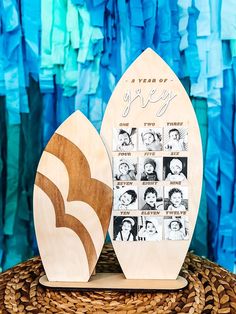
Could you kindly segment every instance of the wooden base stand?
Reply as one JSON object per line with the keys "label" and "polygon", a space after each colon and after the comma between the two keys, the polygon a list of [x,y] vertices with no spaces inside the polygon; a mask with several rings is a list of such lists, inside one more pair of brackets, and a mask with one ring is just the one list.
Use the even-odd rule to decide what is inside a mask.
{"label": "wooden base stand", "polygon": [[186,287],[188,283],[186,279],[180,276],[175,280],[167,280],[145,279],[147,280],[139,279],[126,279],[122,273],[98,273],[95,275],[91,276],[89,282],[56,282],[48,281],[46,275],[42,276],[39,280],[40,284],[47,287],[54,288],[68,288],[86,290],[94,290],[92,289],[101,290],[144,290],[177,290]]}

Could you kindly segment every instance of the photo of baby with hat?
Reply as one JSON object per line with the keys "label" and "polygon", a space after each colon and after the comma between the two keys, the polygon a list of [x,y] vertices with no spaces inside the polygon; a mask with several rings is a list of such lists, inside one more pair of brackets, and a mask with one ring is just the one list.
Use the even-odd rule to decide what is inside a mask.
{"label": "photo of baby with hat", "polygon": [[138,161],[137,158],[120,158],[114,157],[113,160],[113,174],[114,180],[123,181],[132,181],[138,179],[136,178],[137,174],[137,165]]}
{"label": "photo of baby with hat", "polygon": [[153,129],[147,128],[140,128],[139,130],[138,143],[139,151],[159,151],[163,150],[162,137],[162,128],[151,128]]}
{"label": "photo of baby with hat", "polygon": [[187,157],[180,157],[176,158],[170,157],[164,157],[163,160],[163,167],[164,177],[166,181],[177,181],[175,182],[183,181],[187,179]]}
{"label": "photo of baby with hat", "polygon": [[188,221],[187,217],[183,218],[179,217],[165,217],[164,220],[164,226],[165,240],[188,240],[189,238],[189,232]]}
{"label": "photo of baby with hat", "polygon": [[118,216],[114,216],[113,235],[114,233],[113,239],[116,241],[134,241],[136,240],[137,232],[137,217],[128,217]]}
{"label": "photo of baby with hat", "polygon": [[159,158],[139,158],[139,163],[140,167],[139,168],[141,172],[140,180],[143,181],[161,181],[162,179],[162,160],[159,156]]}

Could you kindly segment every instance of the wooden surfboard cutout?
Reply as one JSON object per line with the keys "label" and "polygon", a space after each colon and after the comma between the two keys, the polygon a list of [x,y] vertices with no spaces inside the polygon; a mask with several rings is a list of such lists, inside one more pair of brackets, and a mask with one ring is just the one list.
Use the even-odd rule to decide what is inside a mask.
{"label": "wooden surfboard cutout", "polygon": [[113,208],[109,231],[114,249],[126,279],[152,279],[175,280],[178,276],[188,250],[195,227],[201,193],[202,177],[203,170],[201,140],[197,120],[190,100],[180,81],[169,67],[152,49],[148,48],[142,53],[126,71],[117,85],[110,99],[101,128],[101,136],[108,150],[113,169]]}
{"label": "wooden surfboard cutout", "polygon": [[109,158],[105,147],[99,135],[95,129],[82,113],[76,111],[57,129],[44,150],[38,166],[35,182],[34,193],[34,221],[38,245],[44,268],[49,282],[87,282],[93,272],[103,246],[109,224],[112,206],[112,176]]}

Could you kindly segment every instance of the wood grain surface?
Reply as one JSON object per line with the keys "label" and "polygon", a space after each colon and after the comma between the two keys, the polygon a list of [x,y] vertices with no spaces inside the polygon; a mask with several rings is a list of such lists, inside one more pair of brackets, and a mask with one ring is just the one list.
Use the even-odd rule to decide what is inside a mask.
{"label": "wood grain surface", "polygon": [[[125,276],[129,279],[176,279],[179,273],[190,244],[196,222],[201,194],[202,178],[202,151],[200,133],[196,117],[190,100],[184,88],[177,77],[168,66],[152,49],[147,48],[131,65],[124,74],[113,92],[106,110],[101,130],[101,136],[108,150],[114,173],[118,168],[114,168],[114,162],[127,159],[137,160],[137,165],[128,166],[133,172],[137,169],[138,173],[132,181],[113,178],[114,191],[118,206],[114,203],[109,231],[113,246]],[[172,182],[165,177],[164,169],[167,169],[165,161],[171,158],[178,159],[177,164],[182,160],[187,161],[186,179],[178,182]],[[148,158],[156,161],[162,160],[163,172],[161,169],[159,180],[154,182],[142,181],[141,176],[144,169],[144,160]],[[153,210],[146,206],[147,210],[142,209],[140,205],[144,200],[144,191],[149,187],[163,191],[159,198],[165,208]],[[137,197],[133,207],[126,207],[119,203],[122,194],[118,194],[123,184],[125,192],[127,189],[137,191]],[[140,238],[139,233],[140,229],[146,226],[141,222],[149,220],[156,221],[159,236],[153,237]],[[178,210],[168,207],[171,199],[167,192],[173,188],[182,190],[182,203]],[[151,128],[155,134],[160,133],[159,144],[154,147],[143,143],[143,136]],[[132,236],[122,240],[120,235],[123,227],[123,221],[126,217],[130,220]],[[171,220],[177,220],[182,233],[181,237],[170,231],[172,227]],[[173,141],[171,141],[170,129],[177,129],[179,134],[178,145]],[[119,136],[124,130],[127,134]],[[123,142],[119,142],[122,136]],[[126,228],[128,223],[126,218]]]}
{"label": "wood grain surface", "polygon": [[35,182],[34,199],[34,216],[37,239],[41,256],[45,270],[49,280],[58,281],[87,281],[94,270],[99,255],[101,251],[109,224],[112,202],[112,178],[110,162],[105,148],[98,134],[91,124],[78,110],[73,114],[59,127],[50,140],[44,151],[38,166]]}

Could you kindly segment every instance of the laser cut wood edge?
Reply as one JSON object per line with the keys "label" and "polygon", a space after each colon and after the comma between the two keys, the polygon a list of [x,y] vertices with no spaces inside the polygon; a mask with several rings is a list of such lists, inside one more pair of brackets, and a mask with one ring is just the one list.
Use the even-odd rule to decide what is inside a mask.
{"label": "laser cut wood edge", "polygon": [[[38,173],[36,179],[34,193],[34,215],[36,235],[40,253],[46,273],[50,280],[83,281],[88,281],[90,276],[93,271],[104,243],[109,223],[112,206],[112,173],[109,158],[105,147],[97,131],[83,114],[77,111],[61,124],[51,138],[40,159],[37,171],[43,175],[47,181],[43,189],[37,184]],[[60,193],[61,195],[60,205],[64,210],[59,212],[55,209],[58,205]],[[96,236],[102,229],[103,237],[99,236],[100,241],[93,241]],[[56,189],[52,189],[48,184],[49,179]],[[89,242],[84,238],[85,230],[88,236]],[[80,167],[78,173],[74,172],[79,163]],[[95,192],[91,197],[90,188]],[[50,198],[45,194],[51,191]],[[59,217],[60,223],[56,224]],[[89,211],[85,211],[89,205]],[[72,214],[77,211],[77,215]],[[97,165],[99,159],[99,168]]]}
{"label": "laser cut wood edge", "polygon": [[[181,122],[182,126],[177,126],[177,128],[186,128],[188,132],[188,150],[177,152],[177,155],[172,155],[170,151],[166,150],[158,151],[155,157],[174,157],[172,158],[184,157],[188,157],[188,211],[186,211],[186,216],[173,214],[173,216],[180,216],[188,219],[189,238],[183,241],[174,241],[162,239],[160,242],[150,241],[116,241],[114,230],[114,216],[127,217],[137,217],[141,215],[132,214],[132,210],[127,211],[129,213],[122,216],[118,210],[113,210],[109,230],[110,235],[113,246],[122,269],[126,277],[134,279],[155,278],[176,278],[181,268],[190,245],[196,223],[200,201],[201,194],[203,169],[201,136],[196,116],[193,109],[190,99],[180,81],[174,73],[169,67],[152,49],[148,48],[133,62],[123,75],[117,85],[110,99],[105,112],[100,134],[108,150],[111,161],[112,163],[114,158],[145,158],[146,151],[139,150],[129,151],[130,155],[125,155],[126,152],[120,152],[113,146],[114,129],[127,128],[148,129],[148,122],[155,122],[154,128],[159,127],[163,129],[163,134],[165,134],[169,128],[175,128],[174,124],[168,125],[169,122]],[[156,116],[157,112],[161,107],[158,102],[152,104],[148,101],[145,106],[141,106],[144,98],[145,103],[153,85],[158,91],[167,90],[172,91],[176,96],[171,104],[163,115],[158,117]],[[160,83],[151,84],[139,82],[139,78],[151,79],[154,78],[164,78],[169,79],[164,83]],[[127,105],[128,101],[121,101],[127,93],[132,99],[129,104],[131,108],[129,114],[124,117],[124,112]],[[142,89],[142,97],[136,97],[137,91]],[[177,186],[168,184],[169,187],[182,187],[182,185]],[[138,140],[139,131],[136,137],[136,144]],[[167,185],[163,179],[162,186]],[[150,154],[147,158],[152,158]],[[143,213],[142,216],[148,216]]]}
{"label": "laser cut wood edge", "polygon": [[144,291],[151,290],[149,291],[160,290],[178,290],[185,287],[189,284],[186,279],[180,276],[178,276],[176,280],[160,280],[152,279],[148,280],[138,279],[125,279],[125,276],[121,273],[98,273],[92,276],[88,282],[62,282],[48,281],[46,275],[42,276],[39,280],[40,284],[46,287],[51,288],[79,289],[84,290],[96,289],[103,290],[132,290],[137,291],[139,290]]}

